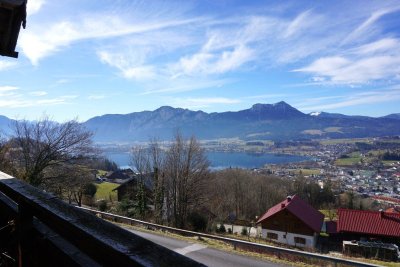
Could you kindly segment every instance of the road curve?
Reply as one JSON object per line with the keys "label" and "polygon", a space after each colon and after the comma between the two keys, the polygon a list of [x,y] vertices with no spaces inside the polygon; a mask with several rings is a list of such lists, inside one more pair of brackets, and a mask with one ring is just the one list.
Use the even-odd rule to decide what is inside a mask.
{"label": "road curve", "polygon": [[279,264],[250,257],[231,253],[208,247],[198,243],[193,243],[159,235],[125,228],[125,229],[151,241],[174,251],[210,267],[258,267],[283,266],[290,266],[288,265]]}

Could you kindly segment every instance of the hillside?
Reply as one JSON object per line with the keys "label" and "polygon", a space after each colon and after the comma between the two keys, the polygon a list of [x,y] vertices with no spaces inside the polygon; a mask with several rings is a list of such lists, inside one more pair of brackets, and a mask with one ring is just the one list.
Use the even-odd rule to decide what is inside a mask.
{"label": "hillside", "polygon": [[[157,138],[161,140],[170,140],[174,134],[178,130],[186,136],[194,135],[199,139],[239,138],[243,140],[289,140],[335,138],[355,138],[400,135],[400,114],[392,114],[382,117],[376,118],[364,116],[350,116],[336,113],[316,112],[308,114],[303,113],[283,101],[273,104],[255,104],[251,108],[235,112],[208,113],[201,111],[193,111],[186,109],[164,106],[152,111],[135,112],[128,114],[108,114],[92,118],[83,123],[87,128],[95,133],[94,140],[100,143],[114,143],[140,141],[147,141],[152,138]],[[9,134],[13,120],[0,115],[0,132],[3,136]]]}
{"label": "hillside", "polygon": [[10,134],[11,133],[11,129],[12,125],[14,122],[15,121],[4,116],[0,115],[0,137],[6,135]]}
{"label": "hillside", "polygon": [[305,114],[284,102],[279,102],[274,104],[255,104],[251,108],[235,112],[207,113],[200,111],[193,111],[186,109],[164,106],[152,111],[137,112],[124,115],[118,114],[108,114],[90,119],[84,123],[86,127],[96,133],[95,138],[96,142],[120,142],[145,141],[152,137],[156,137],[162,140],[170,140],[175,131],[179,129],[184,135],[194,135],[200,139],[233,138],[237,137],[244,140],[256,140],[260,139],[277,140],[305,139],[316,138],[348,138],[396,135],[400,135],[400,125],[398,119],[391,116],[378,118],[362,116],[350,116],[322,112],[317,114]]}

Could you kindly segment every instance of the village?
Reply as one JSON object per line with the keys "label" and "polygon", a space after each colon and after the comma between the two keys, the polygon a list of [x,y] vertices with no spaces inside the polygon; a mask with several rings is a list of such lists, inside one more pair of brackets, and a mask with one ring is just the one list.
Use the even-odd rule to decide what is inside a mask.
{"label": "village", "polygon": [[[386,150],[386,143],[379,139],[370,141],[370,149],[361,151],[354,141],[332,144],[320,145],[312,149],[303,142],[297,148],[296,153],[309,156],[312,160],[297,163],[283,164],[270,164],[260,168],[252,169],[251,172],[279,177],[283,180],[293,181],[300,176],[310,183],[316,183],[322,189],[329,183],[335,196],[335,208],[320,210],[316,209],[296,194],[288,196],[269,208],[264,214],[259,214],[255,220],[247,220],[231,214],[216,224],[215,228],[218,234],[246,235],[262,239],[277,246],[293,247],[305,250],[326,253],[342,253],[346,255],[394,261],[400,260],[398,248],[400,244],[400,193],[399,189],[400,175],[400,161],[392,160],[383,160],[378,157]],[[119,184],[114,190],[117,194],[118,201],[121,201],[137,189],[137,175],[130,168],[109,173],[103,176],[98,176],[98,182],[108,181]],[[285,153],[296,150],[292,143],[288,146],[279,143],[279,149]],[[151,182],[146,187],[146,194],[151,195]],[[230,145],[229,150],[241,148]]]}

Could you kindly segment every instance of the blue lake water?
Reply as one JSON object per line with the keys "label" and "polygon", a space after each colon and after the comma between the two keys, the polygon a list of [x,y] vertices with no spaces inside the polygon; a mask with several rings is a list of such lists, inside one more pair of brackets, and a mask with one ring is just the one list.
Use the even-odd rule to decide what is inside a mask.
{"label": "blue lake water", "polygon": [[[222,169],[231,167],[246,168],[258,168],[263,166],[266,164],[277,164],[297,162],[305,161],[310,159],[310,158],[302,156],[282,154],[260,154],[256,153],[236,152],[206,152],[207,157],[213,169]],[[115,162],[121,167],[126,167],[130,165],[130,153],[106,153],[107,157]]]}

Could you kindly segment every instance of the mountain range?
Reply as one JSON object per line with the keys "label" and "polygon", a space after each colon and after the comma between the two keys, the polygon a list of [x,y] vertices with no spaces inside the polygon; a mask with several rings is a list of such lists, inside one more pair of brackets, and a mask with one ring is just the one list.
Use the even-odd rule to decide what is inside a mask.
{"label": "mountain range", "polygon": [[[283,101],[273,104],[255,104],[251,108],[235,112],[210,113],[166,106],[161,107],[153,111],[145,111],[126,114],[109,114],[92,118],[83,123],[87,128],[95,133],[94,140],[100,143],[114,143],[140,141],[147,141],[151,138],[157,138],[161,140],[170,140],[178,129],[185,136],[195,135],[199,139],[207,140],[223,138],[239,138],[243,140],[288,140],[334,138],[355,138],[400,135],[400,113],[377,118],[362,116],[350,116],[341,114],[321,112],[315,112],[308,114],[303,113]],[[5,129],[8,118],[0,115],[0,129]]]}
{"label": "mountain range", "polygon": [[95,139],[99,142],[113,142],[146,141],[153,137],[163,140],[170,140],[178,128],[184,135],[194,135],[199,139],[238,138],[245,140],[282,140],[328,138],[347,138],[398,135],[400,134],[400,114],[394,114],[378,118],[362,116],[350,116],[326,112],[305,114],[284,102],[279,102],[274,104],[255,104],[251,108],[235,112],[207,113],[200,111],[193,111],[186,109],[164,106],[152,111],[137,112],[124,115],[114,115],[110,114],[92,118],[85,122],[86,127],[96,133]]}

